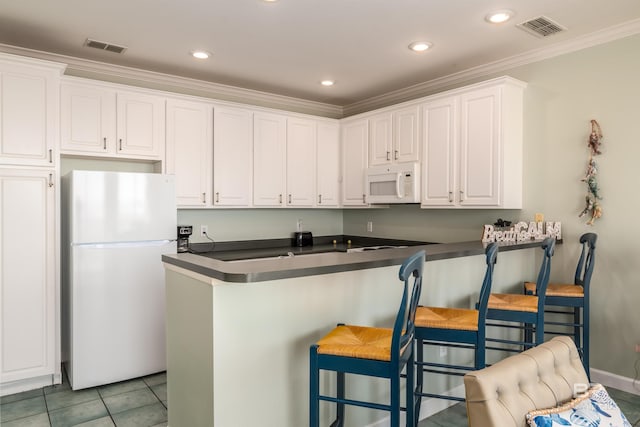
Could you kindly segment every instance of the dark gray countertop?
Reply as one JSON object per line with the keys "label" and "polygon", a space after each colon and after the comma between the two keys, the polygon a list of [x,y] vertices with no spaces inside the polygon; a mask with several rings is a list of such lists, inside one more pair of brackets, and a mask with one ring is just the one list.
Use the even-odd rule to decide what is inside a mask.
{"label": "dark gray countertop", "polygon": [[[350,271],[399,265],[409,256],[422,249],[426,250],[426,260],[431,261],[484,254],[485,244],[479,241],[468,242],[411,246],[406,248],[395,248],[364,252],[355,252],[349,253],[337,251],[327,252],[310,252],[285,258],[266,258],[226,261],[192,253],[162,255],[163,262],[212,278],[234,283],[248,283]],[[518,250],[540,246],[541,240],[522,243],[500,243],[500,251]]]}

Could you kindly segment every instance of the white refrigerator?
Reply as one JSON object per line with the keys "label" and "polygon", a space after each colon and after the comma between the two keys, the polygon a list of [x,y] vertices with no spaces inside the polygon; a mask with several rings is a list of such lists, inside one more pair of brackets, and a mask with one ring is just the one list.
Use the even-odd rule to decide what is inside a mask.
{"label": "white refrigerator", "polygon": [[165,326],[165,279],[161,258],[162,254],[176,253],[176,210],[174,176],[143,173],[83,171],[73,171],[62,178],[62,252],[63,260],[62,331],[63,353],[71,386],[74,390],[111,383],[159,372],[166,369]]}

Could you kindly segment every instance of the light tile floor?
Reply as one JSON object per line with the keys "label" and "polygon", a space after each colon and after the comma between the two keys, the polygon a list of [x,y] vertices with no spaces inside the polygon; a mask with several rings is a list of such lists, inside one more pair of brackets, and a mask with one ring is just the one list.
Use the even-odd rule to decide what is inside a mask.
{"label": "light tile floor", "polygon": [[[43,388],[7,396],[0,397],[0,427],[69,427],[73,426],[92,427],[154,427],[167,426],[167,410],[166,373],[160,373],[154,375],[99,387],[72,392],[66,380],[62,385]],[[467,426],[466,410],[464,403],[455,405],[420,422],[418,427],[460,427]],[[640,427],[640,396],[609,388],[609,393],[634,427]]]}
{"label": "light tile floor", "polygon": [[167,406],[166,373],[157,374],[118,383],[76,391],[71,390],[66,378],[61,385],[46,387],[0,398],[0,427],[69,427],[73,426],[92,427],[154,427],[167,426]]}

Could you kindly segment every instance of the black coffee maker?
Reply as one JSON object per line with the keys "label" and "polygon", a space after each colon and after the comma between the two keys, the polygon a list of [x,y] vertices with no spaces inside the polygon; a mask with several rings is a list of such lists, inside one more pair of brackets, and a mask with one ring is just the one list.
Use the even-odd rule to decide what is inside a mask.
{"label": "black coffee maker", "polygon": [[192,225],[177,225],[177,252],[180,253],[189,252],[189,236],[192,235]]}

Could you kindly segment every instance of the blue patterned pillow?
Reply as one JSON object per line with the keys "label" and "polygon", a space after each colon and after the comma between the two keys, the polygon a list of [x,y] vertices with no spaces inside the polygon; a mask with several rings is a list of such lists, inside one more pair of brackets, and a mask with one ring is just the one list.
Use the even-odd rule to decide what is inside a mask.
{"label": "blue patterned pillow", "polygon": [[533,411],[529,412],[526,416],[527,423],[531,427],[548,427],[567,426],[590,427],[631,427],[631,425],[614,401],[612,400],[603,386],[599,384],[595,384],[585,393],[565,404],[558,407]]}

